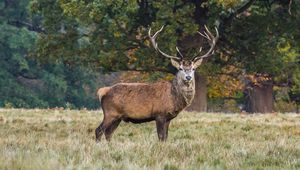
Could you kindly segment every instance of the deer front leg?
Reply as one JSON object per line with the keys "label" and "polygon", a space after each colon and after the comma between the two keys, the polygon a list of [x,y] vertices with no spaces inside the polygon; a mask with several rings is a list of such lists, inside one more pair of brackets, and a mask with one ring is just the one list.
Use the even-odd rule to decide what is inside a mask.
{"label": "deer front leg", "polygon": [[164,125],[165,127],[165,141],[168,137],[168,131],[169,125],[171,120],[167,120]]}
{"label": "deer front leg", "polygon": [[167,119],[163,117],[160,117],[156,118],[156,124],[158,137],[160,141],[166,141],[167,137],[167,134],[168,124],[166,120]]}

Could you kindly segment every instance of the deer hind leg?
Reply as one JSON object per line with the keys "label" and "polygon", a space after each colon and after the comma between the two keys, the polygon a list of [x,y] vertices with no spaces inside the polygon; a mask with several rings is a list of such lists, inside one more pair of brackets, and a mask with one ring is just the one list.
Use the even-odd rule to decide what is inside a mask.
{"label": "deer hind leg", "polygon": [[104,134],[106,130],[116,119],[113,117],[105,114],[104,117],[104,118],[101,124],[97,127],[95,131],[96,141],[99,142],[103,134],[103,132]]}
{"label": "deer hind leg", "polygon": [[106,140],[109,141],[110,141],[111,138],[113,133],[116,129],[120,123],[121,121],[121,119],[116,119],[106,128],[104,133],[105,133]]}
{"label": "deer hind leg", "polygon": [[103,132],[102,128],[103,122],[96,128],[95,132],[96,142],[99,142],[100,141],[102,134],[103,136]]}

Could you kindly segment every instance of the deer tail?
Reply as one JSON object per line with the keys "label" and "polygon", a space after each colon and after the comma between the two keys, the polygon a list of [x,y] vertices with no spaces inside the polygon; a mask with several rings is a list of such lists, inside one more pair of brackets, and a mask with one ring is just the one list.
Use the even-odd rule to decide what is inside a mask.
{"label": "deer tail", "polygon": [[111,88],[112,87],[102,87],[104,88],[100,88],[97,92],[97,95],[99,99],[99,100],[101,104],[101,101],[102,97],[106,95],[109,91]]}

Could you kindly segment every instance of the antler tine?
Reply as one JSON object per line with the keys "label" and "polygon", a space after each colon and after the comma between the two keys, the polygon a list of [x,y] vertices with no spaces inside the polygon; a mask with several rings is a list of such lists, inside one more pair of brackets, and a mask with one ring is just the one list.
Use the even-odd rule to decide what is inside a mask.
{"label": "antler tine", "polygon": [[152,37],[151,34],[151,26],[148,32],[148,36],[150,37],[151,42],[153,43],[154,42],[156,45],[155,41],[154,41],[151,40],[155,40],[158,34],[163,30],[164,26],[164,24]]}
{"label": "antler tine", "polygon": [[205,34],[207,39],[211,41],[212,39],[211,38],[212,36],[209,32],[208,34],[205,30],[204,34]]}
{"label": "antler tine", "polygon": [[[219,37],[219,33],[217,28],[215,26],[216,36],[218,39]],[[217,40],[217,39],[216,38],[216,40]]]}
{"label": "antler tine", "polygon": [[[149,29],[148,34],[149,37],[152,44],[156,51],[157,51],[164,56],[168,58],[174,59],[181,60],[181,58],[174,56],[169,55],[161,51],[159,47],[158,46],[158,45],[155,40],[156,40],[156,38],[161,31],[163,30],[164,26],[162,26],[152,37],[151,34],[151,28]],[[178,53],[181,55],[182,55],[180,52]]]}
{"label": "antler tine", "polygon": [[201,36],[205,38],[210,40],[209,36],[205,33],[205,35],[200,32],[198,32]]}
{"label": "antler tine", "polygon": [[212,33],[210,32],[206,25],[204,26],[205,28],[205,33],[209,34],[208,35],[213,37]]}
{"label": "antler tine", "polygon": [[202,47],[201,46],[198,52],[200,53],[202,51]]}
{"label": "antler tine", "polygon": [[196,58],[202,51],[202,47],[200,47],[198,52],[197,53],[193,58]]}
{"label": "antler tine", "polygon": [[[204,58],[208,57],[214,54],[214,49],[217,41],[219,37],[219,33],[217,28],[215,27],[216,32],[216,36],[214,37],[212,33],[210,32],[206,26],[205,27],[204,35],[205,34],[204,36],[202,33],[198,32],[200,35],[207,39],[211,47],[210,47],[209,51],[205,54],[201,56],[196,57],[201,51],[199,51],[199,52],[195,57],[193,60],[194,61]],[[202,49],[202,48],[203,47],[199,48]]]}
{"label": "antler tine", "polygon": [[181,58],[185,58],[184,57],[177,46],[176,45],[176,49],[179,54],[180,54]]}

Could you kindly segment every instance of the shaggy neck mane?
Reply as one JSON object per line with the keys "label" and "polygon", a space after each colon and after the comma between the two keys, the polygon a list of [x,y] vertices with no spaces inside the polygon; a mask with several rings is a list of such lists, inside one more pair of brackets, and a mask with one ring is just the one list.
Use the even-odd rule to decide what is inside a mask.
{"label": "shaggy neck mane", "polygon": [[174,95],[176,103],[178,103],[178,109],[176,110],[183,110],[183,109],[191,104],[195,94],[195,81],[193,80],[190,82],[189,83],[185,82],[177,76],[173,79],[172,84],[172,88],[175,95]]}

